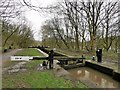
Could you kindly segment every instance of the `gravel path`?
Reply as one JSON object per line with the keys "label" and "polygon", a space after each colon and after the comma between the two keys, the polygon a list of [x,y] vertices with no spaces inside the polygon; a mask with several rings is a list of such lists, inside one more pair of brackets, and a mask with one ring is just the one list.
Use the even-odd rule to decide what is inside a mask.
{"label": "gravel path", "polygon": [[3,54],[1,55],[0,56],[0,67],[2,67],[2,63],[3,64],[8,60],[11,58],[9,57],[16,54],[14,53],[16,53],[21,50],[23,49],[15,49],[11,51]]}
{"label": "gravel path", "polygon": [[6,71],[11,68],[9,67],[3,68],[2,66],[6,64],[6,61],[7,63],[9,59],[10,61],[10,56],[14,55],[19,51],[23,49],[16,49],[12,50],[8,52],[1,55],[0,56],[0,68],[2,68],[1,72],[0,73],[4,74],[2,73]]}
{"label": "gravel path", "polygon": [[[6,53],[2,54],[2,60],[8,60],[11,55],[14,55],[19,51],[23,49],[15,49],[11,51]],[[0,57],[1,57],[1,56],[0,55]]]}

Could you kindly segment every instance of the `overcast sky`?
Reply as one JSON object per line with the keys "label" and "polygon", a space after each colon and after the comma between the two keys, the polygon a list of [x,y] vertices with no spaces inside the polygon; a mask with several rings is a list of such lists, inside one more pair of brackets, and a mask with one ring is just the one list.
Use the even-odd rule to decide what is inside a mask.
{"label": "overcast sky", "polygon": [[[29,10],[25,12],[25,16],[28,22],[32,27],[32,29],[34,32],[34,36],[35,40],[41,40],[41,36],[42,38],[40,31],[41,33],[40,29],[42,28],[40,28],[43,22],[48,18],[47,15],[43,15],[39,12],[33,10]],[[31,0],[32,3],[37,6],[37,5],[41,5],[39,6],[44,7],[51,4],[55,4],[58,0]]]}

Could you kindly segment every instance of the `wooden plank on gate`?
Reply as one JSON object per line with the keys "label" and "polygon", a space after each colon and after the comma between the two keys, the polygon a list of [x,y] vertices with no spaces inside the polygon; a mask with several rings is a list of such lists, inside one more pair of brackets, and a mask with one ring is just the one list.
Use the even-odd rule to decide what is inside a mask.
{"label": "wooden plank on gate", "polygon": [[12,56],[10,57],[11,61],[28,61],[34,58],[31,56]]}

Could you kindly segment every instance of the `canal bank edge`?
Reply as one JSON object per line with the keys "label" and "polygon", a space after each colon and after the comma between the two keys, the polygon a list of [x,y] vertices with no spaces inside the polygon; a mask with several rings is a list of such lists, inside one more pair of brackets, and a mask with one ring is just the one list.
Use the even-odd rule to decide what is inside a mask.
{"label": "canal bank edge", "polygon": [[114,79],[120,82],[120,73],[114,71],[113,69],[102,66],[99,65],[86,60],[85,62],[85,66],[88,67],[92,68],[97,70],[110,76]]}
{"label": "canal bank edge", "polygon": [[[80,64],[76,65],[69,65],[71,66],[68,65],[63,67],[64,66],[62,66],[66,71],[68,69],[77,68],[83,66],[83,67],[86,66],[97,70],[110,76],[112,76],[112,78],[120,82],[120,78],[118,77],[120,77],[120,73],[114,71],[113,69],[102,66],[98,65],[99,64],[95,64],[91,62],[90,62],[87,60],[85,60],[85,64],[81,65],[82,64],[78,65]],[[50,51],[47,49],[48,50],[39,48],[37,49],[41,49],[43,52],[47,53]],[[60,52],[58,55],[58,51],[57,53],[57,57],[58,56],[60,55],[61,57],[60,53],[61,54]],[[61,55],[63,56],[67,56],[65,55]]]}

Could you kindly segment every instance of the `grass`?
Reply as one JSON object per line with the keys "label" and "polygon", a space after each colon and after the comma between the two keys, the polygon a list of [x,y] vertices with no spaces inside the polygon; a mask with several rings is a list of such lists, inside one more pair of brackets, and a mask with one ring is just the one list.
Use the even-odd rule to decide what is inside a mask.
{"label": "grass", "polygon": [[2,47],[0,45],[0,56],[2,53]]}
{"label": "grass", "polygon": [[[52,71],[38,72],[40,71],[32,71],[34,72],[19,73],[12,75],[7,75],[2,78],[4,78],[3,81],[3,88],[23,88],[21,87],[28,88],[74,88],[74,86],[72,82],[68,80],[66,80],[63,78],[55,77],[55,76]],[[79,82],[77,85],[77,87],[84,88],[85,88],[85,86]]]}
{"label": "grass", "polygon": [[[42,56],[44,55],[35,49],[33,48],[25,48],[22,50],[17,52],[15,55],[22,56]],[[3,68],[15,65],[15,64],[19,62],[14,61],[13,63],[11,60],[3,60],[2,64],[3,62],[2,68],[3,66]]]}
{"label": "grass", "polygon": [[19,63],[15,61],[13,62],[10,60],[3,60],[2,63],[2,68],[4,68],[12,66],[16,64],[17,63]]}
{"label": "grass", "polygon": [[15,55],[22,56],[43,56],[43,54],[38,51],[36,50],[38,49],[30,48],[26,48],[16,53]]}
{"label": "grass", "polygon": [[[59,52],[64,53],[64,54],[73,56],[77,57],[81,57],[83,54],[85,56],[86,60],[92,60],[92,56],[96,56],[96,52],[93,52],[81,51],[82,50],[78,51],[73,50],[61,49],[63,50],[59,49],[55,49]],[[111,61],[116,60],[114,61],[118,60],[118,54],[110,50],[108,52],[103,50],[102,56],[103,60],[107,60]]]}
{"label": "grass", "polygon": [[120,70],[118,70],[118,73],[120,73]]}
{"label": "grass", "polygon": [[38,65],[44,61],[42,60],[36,60],[28,62],[27,63],[25,66],[29,71],[33,71],[36,70]]}
{"label": "grass", "polygon": [[112,60],[118,61],[118,53],[116,53],[112,51],[107,51],[109,52],[103,51],[103,59],[106,60],[112,61],[110,60],[114,61]]}
{"label": "grass", "polygon": [[54,74],[53,70],[37,71],[37,65],[42,62],[42,60],[40,61],[35,60],[37,61],[32,61],[27,63],[25,66],[27,69],[27,71],[26,72],[22,72],[14,73],[9,75],[7,74],[3,76],[3,81],[2,79],[3,83],[2,81],[3,85],[2,83],[3,88],[23,88],[21,87],[28,88],[77,88],[75,87],[80,88],[86,88],[87,90],[86,86],[79,81],[78,81],[76,85],[73,84],[72,81],[68,80],[66,80],[62,77],[58,77]]}
{"label": "grass", "polygon": [[[75,86],[74,83],[72,81],[64,79],[63,77],[57,77],[54,72],[53,70],[37,71],[37,67],[41,62],[42,64],[43,60],[33,60],[35,61],[26,62],[28,63],[24,66],[27,70],[28,71],[15,73],[9,74],[4,74],[2,78],[2,87],[5,88],[24,88],[22,87],[27,88],[84,88],[88,89],[87,86],[86,86],[82,83],[79,81],[78,81]],[[16,54],[17,55],[43,55],[39,53],[34,49],[25,49],[21,51]]]}

